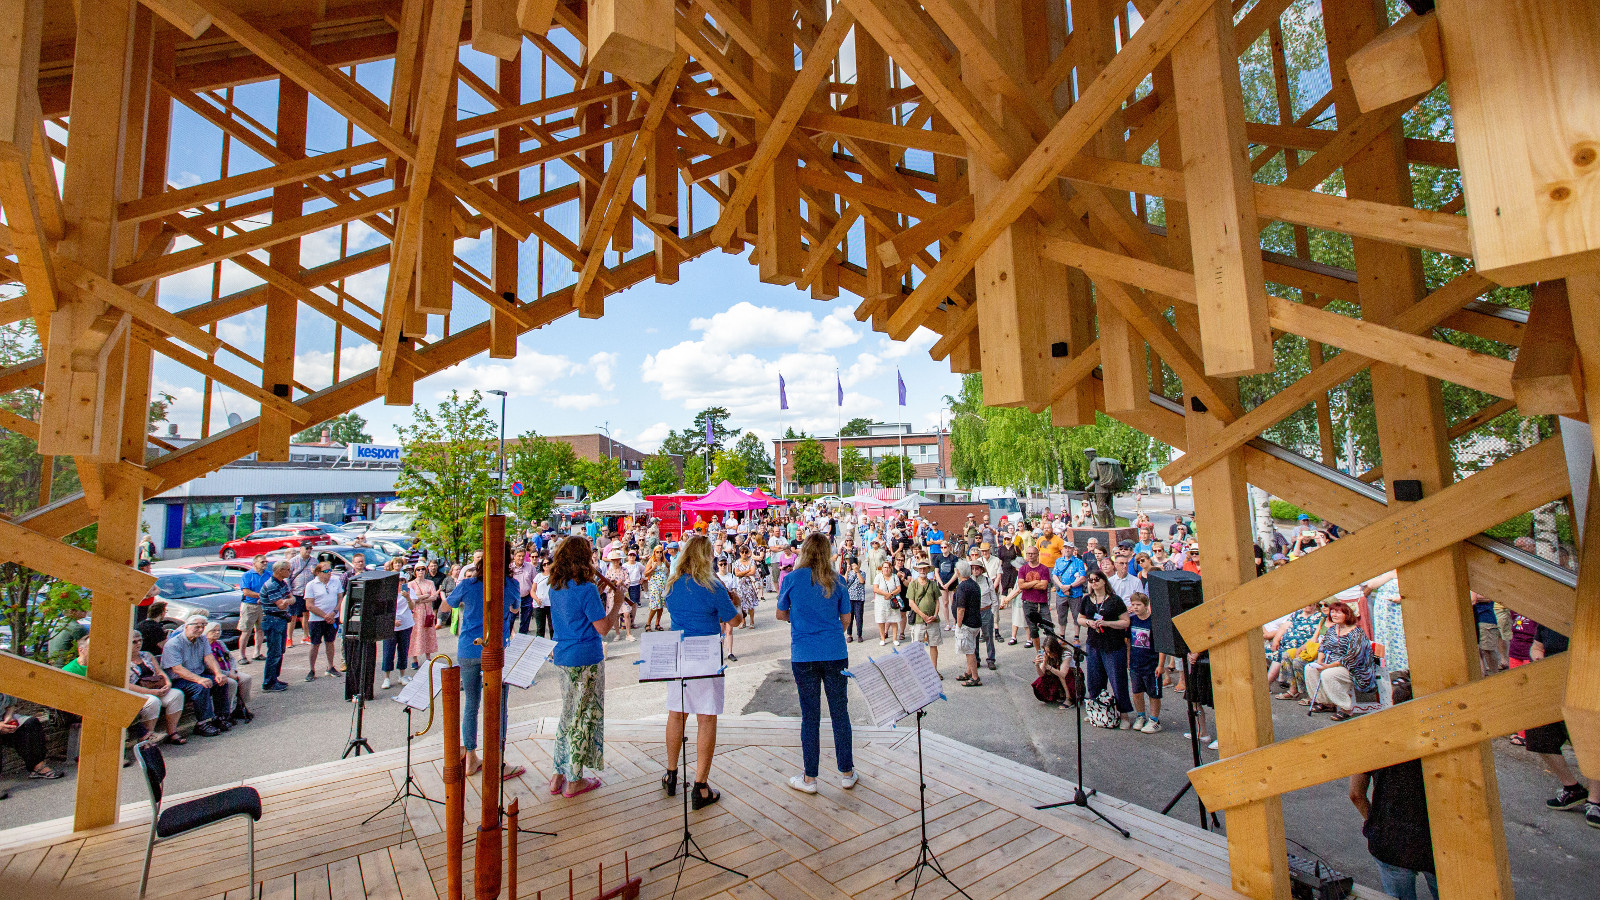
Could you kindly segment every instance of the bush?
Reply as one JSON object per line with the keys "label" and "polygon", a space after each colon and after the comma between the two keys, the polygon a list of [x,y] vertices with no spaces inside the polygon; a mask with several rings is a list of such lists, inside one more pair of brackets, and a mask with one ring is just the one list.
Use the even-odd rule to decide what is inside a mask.
{"label": "bush", "polygon": [[[1485,534],[1496,539],[1509,543],[1519,537],[1532,536],[1533,512],[1526,512],[1486,530]],[[1571,517],[1564,513],[1558,513],[1556,518],[1558,537],[1561,543],[1568,546],[1574,546],[1574,538]]]}
{"label": "bush", "polygon": [[[1295,521],[1305,511],[1286,501],[1274,499],[1270,501],[1270,513],[1273,519]],[[1308,514],[1311,522],[1321,522],[1320,518],[1313,514]]]}

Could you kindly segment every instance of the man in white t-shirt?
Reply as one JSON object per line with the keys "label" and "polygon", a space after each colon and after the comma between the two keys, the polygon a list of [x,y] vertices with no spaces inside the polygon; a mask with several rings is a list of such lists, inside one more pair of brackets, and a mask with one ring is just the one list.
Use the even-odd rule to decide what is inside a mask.
{"label": "man in white t-shirt", "polygon": [[342,579],[332,573],[331,566],[328,562],[315,563],[316,573],[305,586],[304,600],[306,605],[306,630],[310,644],[309,670],[305,678],[307,682],[315,680],[319,645],[325,646],[328,676],[339,676],[334,659],[344,586]]}
{"label": "man in white t-shirt", "polygon": [[1114,573],[1107,578],[1111,590],[1125,601],[1135,593],[1144,593],[1145,589],[1143,584],[1137,576],[1130,573],[1128,551],[1121,549],[1116,549],[1114,557]]}

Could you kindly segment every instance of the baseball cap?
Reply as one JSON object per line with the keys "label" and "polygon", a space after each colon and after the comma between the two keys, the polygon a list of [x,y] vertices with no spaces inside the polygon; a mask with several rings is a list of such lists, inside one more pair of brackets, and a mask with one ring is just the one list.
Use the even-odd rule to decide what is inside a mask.
{"label": "baseball cap", "polygon": [[1310,519],[1309,515],[1303,512],[1298,515],[1298,520],[1303,521],[1309,521]]}

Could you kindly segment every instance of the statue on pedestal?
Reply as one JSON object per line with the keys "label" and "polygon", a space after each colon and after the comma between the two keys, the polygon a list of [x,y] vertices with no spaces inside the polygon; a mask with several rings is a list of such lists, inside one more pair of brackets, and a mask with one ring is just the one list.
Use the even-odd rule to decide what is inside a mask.
{"label": "statue on pedestal", "polygon": [[1099,456],[1096,448],[1087,448],[1083,451],[1088,460],[1088,481],[1086,489],[1094,501],[1094,517],[1096,527],[1109,529],[1114,527],[1115,523],[1112,501],[1115,494],[1122,489],[1124,481],[1124,471],[1119,459]]}

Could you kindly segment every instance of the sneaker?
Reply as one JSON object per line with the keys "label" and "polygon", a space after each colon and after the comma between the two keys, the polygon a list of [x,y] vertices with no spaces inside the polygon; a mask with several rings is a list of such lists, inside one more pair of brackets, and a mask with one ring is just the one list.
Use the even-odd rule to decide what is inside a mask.
{"label": "sneaker", "polygon": [[401,685],[409,685],[412,680],[410,676],[406,675],[402,675],[399,680]]}
{"label": "sneaker", "polygon": [[882,646],[886,646],[887,644],[887,640],[885,639],[880,639],[879,645]]}
{"label": "sneaker", "polygon": [[1579,784],[1565,785],[1556,796],[1546,801],[1547,808],[1554,810],[1570,810],[1580,806],[1586,805],[1587,797],[1587,790]]}
{"label": "sneaker", "polygon": [[903,642],[901,639],[897,638],[893,642],[896,647],[902,646]]}
{"label": "sneaker", "polygon": [[807,783],[802,775],[791,776],[788,782],[790,787],[804,793],[815,794],[819,791],[815,781]]}
{"label": "sneaker", "polygon": [[1133,726],[1131,719],[1125,716],[1120,718],[1119,729],[1122,730],[1130,730]]}
{"label": "sneaker", "polygon": [[315,670],[308,672],[304,679],[305,682],[309,682],[313,681],[317,678]]}
{"label": "sneaker", "polygon": [[330,677],[337,677],[344,674],[335,668],[329,668],[326,674]]}
{"label": "sneaker", "polygon": [[1162,727],[1158,720],[1153,718],[1148,718],[1141,730],[1143,734],[1153,734],[1162,731]]}
{"label": "sneaker", "polygon": [[[842,774],[840,783],[842,788],[846,790],[852,789],[859,782],[859,775],[853,771],[848,774]],[[1600,816],[1600,811],[1597,811],[1593,814]],[[1596,824],[1595,820],[1591,820],[1590,824]],[[1591,806],[1600,806],[1592,803]],[[1595,826],[1600,828],[1600,825]]]}
{"label": "sneaker", "polygon": [[387,690],[391,688],[391,681],[389,677],[385,677],[381,685],[381,690]]}
{"label": "sneaker", "polygon": [[1146,714],[1140,713],[1136,714],[1132,722],[1132,729],[1142,731],[1143,727],[1148,720]]}
{"label": "sneaker", "polygon": [[1591,827],[1600,829],[1600,803],[1589,802],[1585,804],[1585,810],[1584,815],[1586,824]]}

